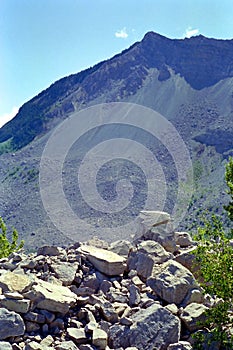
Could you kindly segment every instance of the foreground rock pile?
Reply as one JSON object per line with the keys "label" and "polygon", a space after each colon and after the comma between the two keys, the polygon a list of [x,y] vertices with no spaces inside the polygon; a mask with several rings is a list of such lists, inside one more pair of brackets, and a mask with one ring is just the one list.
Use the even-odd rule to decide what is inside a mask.
{"label": "foreground rock pile", "polygon": [[169,349],[192,349],[192,333],[198,330],[198,323],[203,317],[203,312],[212,304],[204,296],[193,274],[192,265],[193,257],[190,253],[195,247],[189,235],[172,231],[170,216],[162,212],[141,212],[139,219],[139,229],[134,242],[120,241],[111,244],[95,239],[85,243],[77,243],[65,249],[57,247],[47,246],[40,248],[36,254],[13,253],[8,259],[0,259],[0,350],[48,350],[129,349]]}

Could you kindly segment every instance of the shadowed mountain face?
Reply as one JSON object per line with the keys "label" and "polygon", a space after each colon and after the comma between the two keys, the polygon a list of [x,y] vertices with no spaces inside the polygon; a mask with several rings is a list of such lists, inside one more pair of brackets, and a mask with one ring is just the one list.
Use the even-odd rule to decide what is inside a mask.
{"label": "shadowed mountain face", "polygon": [[[9,223],[14,225],[27,240],[28,247],[49,243],[61,244],[69,241],[52,225],[43,208],[40,196],[38,182],[40,159],[47,139],[55,127],[74,112],[103,102],[125,102],[136,103],[159,112],[172,123],[186,144],[193,162],[194,184],[195,189],[193,197],[189,204],[189,212],[181,227],[186,229],[199,211],[205,208],[217,211],[227,200],[224,190],[224,164],[229,155],[233,154],[232,136],[233,132],[233,40],[221,40],[206,38],[200,35],[189,39],[177,40],[170,39],[149,31],[142,40],[120,54],[89,69],[59,80],[21,107],[16,117],[0,129],[0,187],[0,213]],[[71,204],[72,208],[95,222],[95,214],[82,202],[81,195],[70,184],[75,182],[77,162],[82,159],[84,153],[95,144],[96,135],[104,140],[120,136],[119,126],[113,126],[112,129],[105,128],[87,135],[85,139],[81,139],[75,151],[75,146],[67,159],[64,174],[70,174],[70,179],[64,178],[65,194]],[[105,199],[112,201],[116,197],[115,174],[120,172],[120,177],[131,176],[135,189],[134,197],[138,200],[137,211],[125,210],[125,216],[134,216],[143,206],[144,190],[139,182],[141,178],[136,168],[130,173],[129,167],[122,163],[119,169],[114,162],[112,169],[114,176],[106,169],[98,174],[100,192]],[[169,186],[165,209],[170,211],[176,199],[176,170],[171,156],[160,142],[151,140],[148,135],[141,134],[141,139],[130,129],[123,129],[123,135],[143,143],[153,151],[156,151],[156,157],[164,170],[166,181]],[[116,225],[118,219],[108,218],[106,224]],[[84,241],[91,232],[84,232]]]}

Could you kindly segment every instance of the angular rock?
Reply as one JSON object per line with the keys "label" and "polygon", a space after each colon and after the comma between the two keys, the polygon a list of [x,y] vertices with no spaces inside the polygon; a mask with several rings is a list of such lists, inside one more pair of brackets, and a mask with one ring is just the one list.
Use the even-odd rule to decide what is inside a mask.
{"label": "angular rock", "polygon": [[159,243],[163,246],[166,251],[173,253],[177,250],[177,248],[173,231],[172,230],[167,224],[164,228],[160,227],[161,226],[151,228],[145,235],[145,238],[153,240]]}
{"label": "angular rock", "polygon": [[191,237],[189,233],[185,232],[175,232],[175,238],[176,244],[183,248],[186,247],[192,246],[191,245],[195,242],[193,242]]}
{"label": "angular rock", "polygon": [[0,286],[4,292],[7,291],[13,292],[17,292],[21,293],[26,291],[27,290],[31,287],[33,281],[26,275],[24,274],[17,274],[13,272],[7,271],[7,272],[2,274],[0,277]]}
{"label": "angular rock", "polygon": [[130,346],[129,341],[128,335],[129,331],[129,327],[123,325],[115,324],[109,328],[108,331],[108,340],[109,344],[108,344],[111,349],[124,349]]}
{"label": "angular rock", "polygon": [[83,344],[87,343],[87,339],[86,336],[85,331],[84,329],[80,329],[74,328],[70,327],[72,328],[67,328],[67,332],[71,339],[72,338],[76,344]]}
{"label": "angular rock", "polygon": [[135,242],[142,240],[153,240],[159,243],[168,251],[173,253],[176,249],[176,244],[174,236],[173,228],[171,223],[171,219],[169,214],[165,212],[153,211],[142,211],[137,219],[138,224],[137,231],[135,237]]}
{"label": "angular rock", "polygon": [[171,218],[169,214],[165,212],[157,211],[141,211],[138,217],[137,218],[137,222],[138,226],[137,228],[136,237],[140,237],[144,235],[150,228],[169,223],[171,220]]}
{"label": "angular rock", "polygon": [[125,270],[126,266],[125,261],[125,259],[119,255],[110,251],[103,249],[94,247],[94,246],[83,245],[77,250],[80,252],[86,255],[87,255],[88,260],[94,265],[96,269],[105,274],[109,276],[122,275]]}
{"label": "angular rock", "polygon": [[17,292],[4,292],[4,296],[8,298],[16,300],[21,300],[25,298],[22,296],[23,295]]}
{"label": "angular rock", "polygon": [[73,341],[64,341],[60,344],[55,346],[55,350],[78,350],[78,348],[74,343]]}
{"label": "angular rock", "polygon": [[25,331],[25,326],[22,317],[18,314],[12,311],[8,311],[8,310],[4,308],[0,308],[0,340],[3,340],[9,337],[13,336],[13,337],[21,335],[23,335]]}
{"label": "angular rock", "polygon": [[146,309],[138,311],[137,313],[132,316],[133,325],[131,327],[129,331],[129,336],[130,346],[134,346],[140,349],[150,350],[155,349],[161,350],[166,349],[169,344],[179,341],[181,325],[179,318],[173,315],[167,310],[159,305],[155,304]]}
{"label": "angular rock", "polygon": [[120,241],[116,241],[112,243],[111,243],[108,249],[109,250],[121,256],[126,257],[128,256],[129,251],[132,247],[132,243],[128,241],[124,240],[118,240]]}
{"label": "angular rock", "polygon": [[35,341],[32,341],[26,345],[25,350],[43,350],[43,348],[39,343]]}
{"label": "angular rock", "polygon": [[169,260],[170,261],[163,263],[165,264],[155,266],[153,270],[152,275],[147,281],[148,286],[150,286],[154,292],[158,294],[160,298],[171,304],[171,303],[175,303],[176,305],[180,305],[187,295],[191,289],[198,289],[199,287],[191,272],[183,266],[175,261]]}
{"label": "angular rock", "polygon": [[52,264],[51,267],[56,276],[62,283],[65,286],[71,285],[75,278],[76,272],[78,268],[79,265],[74,263],[63,262],[61,263]]}
{"label": "angular rock", "polygon": [[118,315],[114,308],[112,307],[111,303],[107,303],[100,305],[100,309],[103,316],[105,320],[109,322],[114,323],[118,321]]}
{"label": "angular rock", "polygon": [[40,255],[44,256],[48,255],[49,256],[58,256],[63,252],[65,251],[62,248],[54,246],[42,246],[44,247],[40,247],[37,252],[37,255],[40,256]]}
{"label": "angular rock", "polygon": [[193,332],[194,331],[199,329],[200,328],[200,324],[199,323],[204,321],[206,317],[205,314],[205,313],[208,309],[207,307],[201,304],[195,303],[191,303],[193,304],[190,304],[185,308],[180,316],[181,319],[184,323],[188,329],[188,330]]}
{"label": "angular rock", "polygon": [[1,341],[0,342],[0,350],[12,350],[12,346],[9,342]]}
{"label": "angular rock", "polygon": [[187,295],[180,306],[185,307],[189,304],[194,303],[204,303],[204,295],[201,291],[200,289],[193,289],[189,291]]}
{"label": "angular rock", "polygon": [[52,284],[48,282],[37,279],[37,284],[32,287],[32,292],[31,296],[34,301],[39,309],[44,309],[53,312],[58,312],[62,314],[66,314],[68,312],[70,307],[76,303],[76,296],[68,287],[57,285]]}
{"label": "angular rock", "polygon": [[29,313],[28,311],[28,313],[24,315],[24,320],[25,320],[38,323],[45,323],[46,318],[45,317],[43,314],[39,314],[35,312],[30,311]]}
{"label": "angular rock", "polygon": [[141,298],[140,296],[140,292],[138,287],[134,285],[131,285],[129,289],[130,294],[129,299],[129,305],[132,306],[137,306],[140,302]]}
{"label": "angular rock", "polygon": [[54,341],[53,337],[50,335],[49,334],[46,338],[42,339],[42,342],[41,340],[40,345],[44,346],[48,346],[47,347],[51,345],[52,345],[52,344]]}
{"label": "angular rock", "polygon": [[96,236],[93,237],[87,241],[87,244],[91,246],[98,247],[96,248],[108,249],[109,247],[109,246],[108,242],[105,241],[100,239]]}
{"label": "angular rock", "polygon": [[108,338],[107,334],[104,330],[96,328],[96,329],[93,330],[92,341],[93,345],[99,348],[100,349],[105,349],[107,345],[107,338]]}
{"label": "angular rock", "polygon": [[109,328],[109,339],[110,347],[117,348],[121,347],[126,348],[131,346],[139,349],[152,350],[154,349],[159,350],[165,350],[169,344],[174,343],[179,341],[181,325],[179,318],[173,315],[167,310],[160,305],[154,304],[146,309],[140,310],[133,315],[132,318],[133,323],[131,327],[115,325]]}
{"label": "angular rock", "polygon": [[0,298],[0,303],[1,307],[3,307],[11,311],[14,311],[18,313],[22,313],[23,314],[28,312],[30,307],[30,300],[24,299],[20,300],[8,298],[4,297],[5,298]]}
{"label": "angular rock", "polygon": [[199,269],[199,266],[193,253],[193,252],[196,248],[194,247],[192,247],[182,252],[173,259],[178,262],[188,269],[194,274],[196,275],[196,273]]}
{"label": "angular rock", "polygon": [[53,313],[46,310],[42,310],[44,309],[40,310],[40,313],[45,317],[45,321],[50,324],[51,323],[54,321],[55,317],[55,315]]}
{"label": "angular rock", "polygon": [[144,282],[151,274],[153,269],[154,264],[160,264],[166,261],[173,256],[165,250],[160,244],[154,241],[148,240],[138,244],[137,248],[132,249],[129,254],[127,262],[128,270],[136,270],[138,274]]}
{"label": "angular rock", "polygon": [[190,343],[185,341],[179,341],[178,343],[170,344],[167,349],[168,350],[191,350],[193,349]]}
{"label": "angular rock", "polygon": [[36,323],[28,321],[25,321],[26,330],[28,333],[37,332],[40,330],[40,325]]}

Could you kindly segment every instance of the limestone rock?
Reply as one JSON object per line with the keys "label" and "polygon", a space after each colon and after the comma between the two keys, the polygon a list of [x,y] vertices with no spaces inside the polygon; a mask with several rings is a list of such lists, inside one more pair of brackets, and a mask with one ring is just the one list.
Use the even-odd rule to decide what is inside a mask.
{"label": "limestone rock", "polygon": [[107,334],[104,330],[96,328],[93,330],[92,341],[93,345],[99,348],[100,349],[105,349],[107,345]]}
{"label": "limestone rock", "polygon": [[141,299],[140,294],[139,288],[133,284],[132,284],[129,289],[130,294],[129,299],[129,305],[131,306],[135,306],[139,304]]}
{"label": "limestone rock", "polygon": [[35,341],[32,341],[26,345],[25,350],[44,350],[44,349],[39,343]]}
{"label": "limestone rock", "polygon": [[175,238],[176,244],[180,246],[181,247],[188,247],[192,245],[193,243],[192,239],[189,233],[185,232],[175,232]]}
{"label": "limestone rock", "polygon": [[192,248],[187,249],[176,256],[174,260],[178,262],[188,269],[194,274],[199,270],[199,268],[193,252],[196,248],[194,247],[190,247]]}
{"label": "limestone rock", "polygon": [[9,342],[1,341],[0,342],[0,350],[12,350],[12,346]]}
{"label": "limestone rock", "polygon": [[73,341],[64,341],[60,344],[55,346],[55,350],[78,350],[78,348],[74,343]]}
{"label": "limestone rock", "polygon": [[43,246],[38,249],[37,253],[38,257],[39,255],[46,256],[46,255],[51,256],[59,256],[62,252],[63,251],[60,247],[52,246]]}
{"label": "limestone rock", "polygon": [[24,299],[20,300],[3,297],[4,298],[0,298],[0,303],[1,307],[3,307],[11,311],[14,311],[18,313],[26,313],[29,311],[30,305],[30,300]]}
{"label": "limestone rock", "polygon": [[168,225],[163,225],[164,227],[159,226],[153,227],[144,235],[146,240],[147,239],[154,240],[162,245],[166,251],[173,253],[177,250],[174,234],[171,227]]}
{"label": "limestone rock", "polygon": [[135,237],[135,242],[142,240],[153,240],[159,243],[168,251],[173,253],[176,249],[176,245],[174,235],[173,229],[170,216],[168,213],[156,211],[142,211],[137,219],[138,225],[137,231]]}
{"label": "limestone rock", "polygon": [[37,284],[32,287],[32,297],[34,301],[38,300],[37,305],[38,309],[44,309],[53,312],[58,312],[62,314],[66,314],[69,310],[70,307],[76,303],[76,295],[67,287],[52,284],[48,282],[37,279]]}
{"label": "limestone rock", "polygon": [[80,328],[81,329],[70,327],[72,328],[67,328],[67,332],[71,339],[72,338],[76,344],[83,344],[87,343],[87,339],[86,337],[85,330]]}
{"label": "limestone rock", "polygon": [[205,306],[201,304],[196,303],[192,303],[185,308],[180,316],[181,319],[184,323],[188,329],[188,330],[193,331],[194,331],[200,328],[200,325],[197,323],[204,321],[205,317],[205,311],[209,309]]}
{"label": "limestone rock", "polygon": [[25,331],[25,326],[22,317],[18,314],[12,311],[8,311],[8,310],[4,308],[0,308],[0,340],[3,340],[9,337],[23,335]]}
{"label": "limestone rock", "polygon": [[179,341],[178,343],[170,344],[167,349],[168,350],[192,350],[192,347],[190,343],[185,341]]}
{"label": "limestone rock", "polygon": [[122,326],[117,324],[109,328],[109,339],[110,347],[114,348],[124,347],[122,348],[135,347],[138,349],[153,350],[151,349],[166,350],[168,345],[179,341],[181,325],[179,318],[173,315],[167,310],[158,304],[154,304],[146,309],[141,309],[132,316],[132,321],[133,323],[130,328],[126,326]]}
{"label": "limestone rock", "polygon": [[128,256],[129,251],[132,247],[132,243],[128,241],[124,240],[118,240],[120,241],[116,241],[112,243],[111,243],[108,249],[109,250],[121,256],[126,257]]}
{"label": "limestone rock", "polygon": [[164,300],[169,303],[174,303],[177,305],[181,304],[184,299],[187,295],[190,290],[199,288],[191,272],[183,266],[175,261],[171,260],[161,265],[154,267],[152,275],[147,281],[148,286],[149,286]]}
{"label": "limestone rock", "polygon": [[59,262],[61,263],[52,264],[51,268],[55,274],[55,275],[62,283],[65,286],[71,285],[75,277],[77,269],[78,269],[78,265],[77,263]]}
{"label": "limestone rock", "polygon": [[93,247],[95,246],[82,245],[78,250],[78,251],[83,253],[88,256],[87,257],[90,262],[94,265],[96,269],[105,274],[109,276],[122,275],[126,267],[125,263],[125,259],[119,255],[110,251],[104,249]]}
{"label": "limestone rock", "polygon": [[101,305],[100,304],[100,309],[103,316],[105,320],[109,322],[114,323],[118,321],[118,315],[117,313],[112,306],[111,303],[105,303]]}
{"label": "limestone rock", "polygon": [[129,341],[128,334],[129,336],[129,327],[123,325],[115,324],[109,328],[108,331],[108,337],[109,347],[112,349],[122,349],[123,346],[123,350],[124,349],[130,346]]}
{"label": "limestone rock", "polygon": [[169,214],[165,212],[157,211],[141,211],[138,217],[137,218],[137,222],[138,226],[137,228],[136,237],[140,237],[142,236],[153,227],[168,223],[172,220]]}
{"label": "limestone rock", "polygon": [[173,343],[178,341],[180,336],[180,330],[181,326],[178,317],[174,316],[170,312],[159,305],[155,304],[146,309],[138,311],[135,315],[132,316],[133,325],[131,327],[129,331],[129,338],[130,346],[134,346],[140,349],[150,350],[155,349],[166,349],[169,344]]}
{"label": "limestone rock", "polygon": [[2,274],[0,277],[0,286],[4,292],[7,291],[13,292],[17,292],[21,293],[26,291],[27,290],[31,287],[33,281],[26,275],[24,274],[17,274],[13,272],[7,271],[7,272]]}
{"label": "limestone rock", "polygon": [[154,264],[160,264],[166,261],[173,256],[165,250],[160,244],[154,241],[149,240],[139,243],[135,248],[130,251],[127,263],[128,267],[128,270],[136,270],[138,274],[144,281],[151,275],[153,268]]}

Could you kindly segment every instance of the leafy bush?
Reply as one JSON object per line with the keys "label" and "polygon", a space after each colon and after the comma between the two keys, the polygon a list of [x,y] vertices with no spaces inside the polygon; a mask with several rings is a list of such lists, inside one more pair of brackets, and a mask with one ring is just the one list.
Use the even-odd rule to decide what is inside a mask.
{"label": "leafy bush", "polygon": [[[207,332],[198,332],[196,338],[196,347],[202,349],[202,343],[218,341],[222,349],[233,349],[233,260],[233,248],[231,240],[233,234],[233,230],[229,233],[225,233],[221,219],[212,214],[211,220],[204,218],[202,226],[197,229],[197,234],[194,238],[198,241],[198,246],[194,252],[199,268],[199,277],[202,282],[201,284],[205,292],[209,294],[215,301],[214,306],[206,312],[206,320],[202,325]],[[228,188],[228,193],[232,196],[229,205],[225,206],[230,219],[233,220],[233,161],[232,157],[226,167],[225,177]]]}
{"label": "leafy bush", "polygon": [[233,221],[233,159],[231,156],[230,159],[227,165],[226,166],[225,178],[228,188],[228,189],[227,193],[230,195],[231,199],[228,205],[224,206],[225,211],[226,210],[231,221]]}
{"label": "leafy bush", "polygon": [[12,242],[9,241],[7,237],[7,229],[5,224],[2,218],[0,216],[0,231],[1,229],[0,238],[0,258],[6,257],[10,255],[13,252],[17,251],[23,247],[24,243],[23,239],[19,244],[18,241],[18,232],[14,229],[13,228],[12,237]]}

